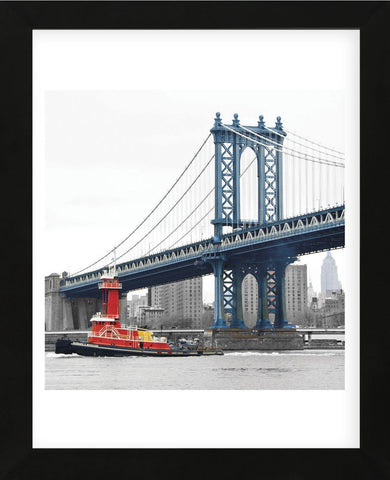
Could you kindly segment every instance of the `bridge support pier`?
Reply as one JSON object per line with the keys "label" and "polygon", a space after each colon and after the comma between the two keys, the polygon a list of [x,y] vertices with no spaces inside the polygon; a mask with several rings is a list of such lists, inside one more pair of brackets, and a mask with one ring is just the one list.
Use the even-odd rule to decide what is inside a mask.
{"label": "bridge support pier", "polygon": [[[205,256],[203,260],[211,264],[213,269],[215,282],[214,321],[211,329],[221,328],[247,329],[243,319],[242,290],[242,283],[245,277],[249,273],[256,277],[258,288],[258,318],[254,328],[260,330],[294,328],[296,327],[288,323],[286,316],[285,281],[285,273],[287,265],[296,260],[296,258],[286,258],[275,260],[271,263],[254,263],[242,265],[235,263],[230,270],[225,271],[226,257],[220,254],[215,254],[211,256]],[[229,310],[232,314],[230,326],[227,325],[224,313]],[[274,315],[274,322],[272,326],[269,318],[270,310]]]}
{"label": "bridge support pier", "polygon": [[[290,258],[286,258],[268,263],[251,264],[251,274],[256,277],[258,285],[258,318],[254,328],[261,330],[273,329],[296,328],[288,323],[286,316],[285,274],[287,265],[291,263],[297,259],[294,257]],[[274,322],[272,326],[269,318],[271,311],[274,315]]]}
{"label": "bridge support pier", "polygon": [[45,331],[55,331],[67,329],[71,330],[74,329],[72,306],[71,301],[62,295],[59,290],[61,284],[66,277],[66,272],[64,272],[61,277],[59,274],[55,273],[45,277]]}
{"label": "bridge support pier", "polygon": [[214,276],[214,320],[213,324],[210,328],[227,328],[226,321],[224,317],[223,306],[223,276],[225,260],[226,260],[223,255],[215,254],[216,255],[206,257],[203,259],[212,265]]}
{"label": "bridge support pier", "polygon": [[274,328],[278,329],[287,328],[294,328],[296,327],[288,323],[286,316],[286,306],[285,283],[286,266],[296,259],[294,258],[280,261],[275,264],[275,276],[276,302],[275,315]]}
{"label": "bridge support pier", "polygon": [[74,328],[74,324],[72,308],[72,304],[71,300],[65,297],[62,300],[63,305],[63,309],[62,314],[63,322],[62,329],[67,330],[73,330]]}
{"label": "bridge support pier", "polygon": [[256,324],[254,328],[257,329],[269,329],[273,328],[273,327],[269,320],[268,300],[267,285],[267,271],[264,266],[260,265],[258,269],[257,279],[258,285],[258,316]]}
{"label": "bridge support pier", "polygon": [[87,310],[86,299],[82,298],[78,298],[74,301],[75,313],[77,318],[78,328],[84,330],[88,329],[89,325],[88,324],[88,320]]}
{"label": "bridge support pier", "polygon": [[74,329],[86,330],[90,328],[90,319],[97,311],[101,310],[101,301],[97,298],[75,298],[71,300],[72,306],[73,319]]}
{"label": "bridge support pier", "polygon": [[243,318],[242,295],[242,284],[243,278],[241,266],[235,265],[232,270],[233,278],[232,287],[233,285],[232,312],[232,316],[231,321],[230,328],[237,328],[244,329],[248,328],[245,324]]}

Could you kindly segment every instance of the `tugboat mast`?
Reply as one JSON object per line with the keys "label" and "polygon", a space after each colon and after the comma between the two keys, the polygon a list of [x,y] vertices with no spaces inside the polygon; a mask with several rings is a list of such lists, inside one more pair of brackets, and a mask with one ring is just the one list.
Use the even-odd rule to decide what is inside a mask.
{"label": "tugboat mast", "polygon": [[102,280],[98,286],[102,293],[102,316],[111,319],[119,319],[119,290],[122,289],[122,285],[117,277],[114,271],[114,275],[110,275],[109,273],[102,275]]}

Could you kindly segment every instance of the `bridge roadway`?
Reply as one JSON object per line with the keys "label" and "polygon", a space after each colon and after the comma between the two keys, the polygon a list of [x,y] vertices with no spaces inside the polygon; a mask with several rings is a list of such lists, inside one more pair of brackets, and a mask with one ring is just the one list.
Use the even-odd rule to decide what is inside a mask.
{"label": "bridge roadway", "polygon": [[[242,229],[237,229],[231,233],[223,235],[218,243],[214,238],[204,240],[123,263],[117,265],[117,272],[124,292],[182,280],[212,273],[212,266],[207,260],[222,254],[226,262],[224,268],[228,270],[238,258],[241,263],[269,263],[275,260],[344,247],[345,225],[344,214],[346,206],[342,205],[303,215]],[[100,297],[100,292],[97,286],[104,269],[100,269],[76,276],[67,278],[65,284],[60,287],[60,292],[67,297]]]}

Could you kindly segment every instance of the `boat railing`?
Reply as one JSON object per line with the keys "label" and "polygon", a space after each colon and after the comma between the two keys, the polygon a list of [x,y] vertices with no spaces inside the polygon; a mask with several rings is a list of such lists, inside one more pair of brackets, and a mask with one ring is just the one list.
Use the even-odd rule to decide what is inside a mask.
{"label": "boat railing", "polygon": [[124,334],[120,332],[119,332],[117,328],[111,325],[105,325],[101,330],[93,332],[90,332],[89,336],[100,337],[114,338],[131,340],[130,332],[129,330],[129,334]]}
{"label": "boat railing", "polygon": [[102,283],[98,284],[98,288],[101,289],[122,289],[122,283],[113,283],[105,282],[103,281]]}

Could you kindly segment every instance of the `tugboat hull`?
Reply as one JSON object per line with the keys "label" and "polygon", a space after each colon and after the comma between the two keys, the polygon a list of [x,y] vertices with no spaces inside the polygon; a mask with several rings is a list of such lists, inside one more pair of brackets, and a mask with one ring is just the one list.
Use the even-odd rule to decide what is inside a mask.
{"label": "tugboat hull", "polygon": [[123,347],[99,345],[95,345],[90,343],[73,342],[70,340],[59,339],[56,343],[55,348],[55,353],[62,354],[71,354],[75,353],[84,356],[108,356],[112,357],[133,356],[173,357],[177,357],[213,355],[223,355],[222,350],[206,349],[196,349],[192,350],[188,349],[166,350],[138,349]]}

